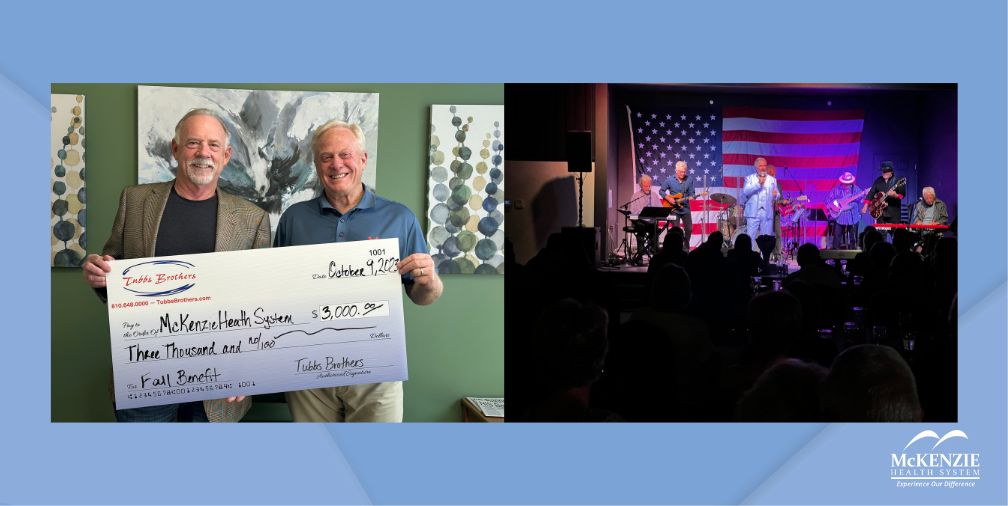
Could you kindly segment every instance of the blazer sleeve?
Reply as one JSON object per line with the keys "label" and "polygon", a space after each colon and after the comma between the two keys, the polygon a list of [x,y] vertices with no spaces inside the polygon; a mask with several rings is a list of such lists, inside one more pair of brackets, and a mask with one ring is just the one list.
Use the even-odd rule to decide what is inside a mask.
{"label": "blazer sleeve", "polygon": [[264,212],[257,228],[255,237],[253,243],[253,248],[257,249],[270,247],[271,243],[271,221],[268,213]]}
{"label": "blazer sleeve", "polygon": [[127,192],[128,188],[124,188],[121,193],[118,209],[115,218],[110,236],[103,247],[102,254],[111,256],[119,260],[123,257],[124,233],[128,196]]}
{"label": "blazer sleeve", "polygon": [[758,178],[747,176],[745,181],[745,185],[743,189],[743,195],[747,198],[752,196],[760,191],[761,187],[758,182]]}
{"label": "blazer sleeve", "polygon": [[[126,211],[128,198],[127,187],[122,190],[116,215],[114,221],[111,233],[102,250],[102,255],[108,255],[116,259],[122,259],[124,254],[124,235]],[[95,293],[103,303],[107,302],[107,288],[103,287],[99,288],[94,288]]]}
{"label": "blazer sleeve", "polygon": [[942,201],[941,204],[936,210],[936,214],[935,221],[940,224],[947,225],[948,223],[948,218],[947,205]]}

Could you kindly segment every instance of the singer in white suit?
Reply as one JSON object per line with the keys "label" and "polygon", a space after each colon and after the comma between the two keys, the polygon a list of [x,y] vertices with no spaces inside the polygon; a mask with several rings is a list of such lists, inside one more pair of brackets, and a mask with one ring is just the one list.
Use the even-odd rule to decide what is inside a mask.
{"label": "singer in white suit", "polygon": [[780,195],[776,179],[767,173],[767,160],[761,157],[755,160],[754,164],[756,172],[746,177],[742,192],[746,200],[744,211],[746,219],[747,234],[754,240],[761,235],[774,235],[774,211],[773,207],[776,198]]}

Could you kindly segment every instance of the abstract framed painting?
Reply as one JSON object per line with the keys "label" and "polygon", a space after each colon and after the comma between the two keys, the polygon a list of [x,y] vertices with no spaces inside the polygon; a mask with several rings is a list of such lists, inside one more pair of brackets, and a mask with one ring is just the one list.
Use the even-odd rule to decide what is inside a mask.
{"label": "abstract framed painting", "polygon": [[504,274],[504,105],[433,105],[431,109],[431,131],[428,191],[428,240],[434,260],[440,274]]}
{"label": "abstract framed painting", "polygon": [[230,89],[138,86],[138,184],[173,180],[177,167],[171,152],[171,142],[176,124],[183,115],[195,108],[207,108],[218,114],[229,132],[232,155],[220,178],[219,188],[252,201],[269,213],[274,233],[283,211],[292,204],[314,198],[321,194],[314,167],[311,140],[315,129],[330,120],[335,119],[358,124],[363,130],[369,155],[368,168],[363,174],[363,182],[374,189],[378,164],[377,154],[379,97],[377,93]]}
{"label": "abstract framed painting", "polygon": [[84,140],[85,126],[84,116],[85,110],[84,96],[75,94],[51,94],[51,186],[50,190],[51,204],[51,215],[50,234],[52,267],[80,267],[86,252],[86,205]]}

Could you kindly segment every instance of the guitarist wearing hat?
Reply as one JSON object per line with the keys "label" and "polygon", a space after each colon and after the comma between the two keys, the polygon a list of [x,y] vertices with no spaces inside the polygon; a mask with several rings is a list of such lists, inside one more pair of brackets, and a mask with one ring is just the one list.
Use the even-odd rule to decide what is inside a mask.
{"label": "guitarist wearing hat", "polygon": [[829,218],[832,240],[832,248],[837,249],[856,249],[858,234],[857,227],[860,221],[860,215],[857,211],[856,202],[868,193],[856,185],[856,177],[850,172],[846,172],[838,178],[838,182],[828,194],[826,200],[824,208]]}
{"label": "guitarist wearing hat", "polygon": [[672,213],[668,216],[670,220],[681,223],[684,234],[684,249],[688,251],[692,232],[692,217],[689,202],[695,195],[695,190],[693,182],[687,175],[687,162],[679,160],[675,165],[675,175],[666,180],[659,191],[659,195],[667,203],[666,207],[673,207]]}
{"label": "guitarist wearing hat", "polygon": [[862,208],[862,213],[866,211],[871,207],[873,216],[877,223],[899,223],[901,215],[901,202],[906,194],[905,178],[896,179],[894,175],[893,162],[884,160],[881,164],[881,176],[875,179],[864,201]]}

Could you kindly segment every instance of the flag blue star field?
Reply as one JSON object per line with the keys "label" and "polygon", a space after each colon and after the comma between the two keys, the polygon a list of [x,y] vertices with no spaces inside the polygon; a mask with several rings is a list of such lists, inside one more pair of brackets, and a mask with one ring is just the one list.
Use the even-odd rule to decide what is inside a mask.
{"label": "flag blue star field", "polygon": [[[845,171],[857,174],[864,110],[802,110],[746,107],[672,108],[650,108],[628,109],[634,153],[635,183],[642,174],[649,174],[658,185],[673,176],[675,163],[680,160],[685,161],[698,193],[731,195],[741,205],[741,190],[745,176],[753,173],[755,158],[763,157],[776,168],[776,175],[784,198],[807,197],[810,208],[821,208],[826,195]],[[692,200],[694,247],[699,241],[698,235],[716,230],[718,217],[724,206],[704,198]],[[807,242],[816,241],[824,232],[824,223],[809,222],[804,229]],[[789,220],[782,219],[785,226]]]}
{"label": "flag blue star field", "polygon": [[[657,187],[675,175],[675,162],[684,161],[687,165],[687,177],[693,178],[697,194],[706,191],[711,194],[735,192],[723,186],[722,153],[722,117],[720,108],[660,108],[635,110],[629,109],[635,168],[634,182],[639,181],[640,175],[648,174]],[[690,202],[693,219],[693,236],[690,244],[694,247],[702,241],[702,235],[710,233],[717,229],[717,216],[726,207],[705,197],[700,197]]]}

